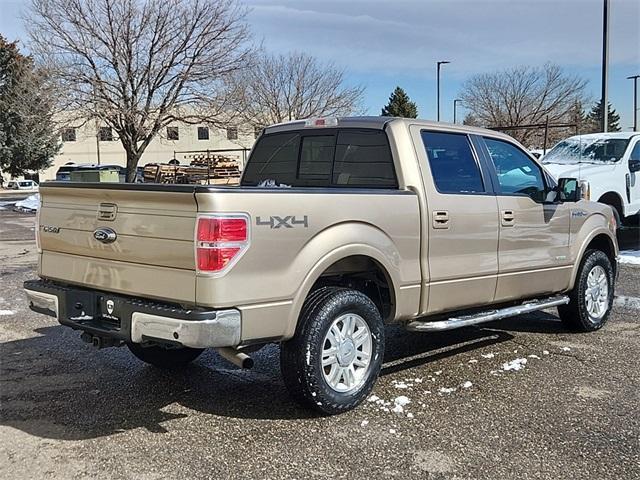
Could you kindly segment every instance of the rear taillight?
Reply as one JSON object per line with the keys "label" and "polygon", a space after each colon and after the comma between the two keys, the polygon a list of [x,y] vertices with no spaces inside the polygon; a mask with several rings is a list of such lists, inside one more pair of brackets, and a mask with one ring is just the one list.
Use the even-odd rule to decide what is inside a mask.
{"label": "rear taillight", "polygon": [[196,246],[196,267],[198,272],[209,273],[220,273],[231,267],[247,249],[249,244],[249,220],[247,216],[241,215],[225,215],[223,216],[199,216],[197,222],[195,242]]}

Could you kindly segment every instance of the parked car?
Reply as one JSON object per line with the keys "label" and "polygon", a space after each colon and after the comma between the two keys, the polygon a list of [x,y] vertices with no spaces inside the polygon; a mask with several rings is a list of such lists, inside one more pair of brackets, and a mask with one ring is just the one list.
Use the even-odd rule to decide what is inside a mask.
{"label": "parked car", "polygon": [[543,157],[542,162],[550,173],[557,177],[575,177],[588,183],[591,199],[612,206],[618,223],[620,224],[630,217],[640,213],[640,134],[636,132],[619,132],[617,133],[600,133],[570,137],[560,142]]}
{"label": "parked car", "polygon": [[613,213],[608,205],[582,200],[577,179],[561,178],[558,183],[512,138],[495,131],[409,119],[368,117],[298,121],[267,127],[252,150],[239,187],[156,184],[90,184],[50,182],[41,188],[42,202],[38,225],[39,279],[24,282],[31,309],[57,317],[60,323],[82,332],[81,338],[99,348],[126,345],[138,359],[161,368],[177,368],[194,360],[207,348],[213,348],[238,366],[251,366],[250,351],[272,342],[281,343],[281,368],[286,386],[295,400],[328,415],[354,408],[368,396],[381,369],[385,346],[385,324],[398,324],[417,332],[439,332],[556,306],[565,325],[577,331],[594,331],[605,325],[612,307],[618,250]]}
{"label": "parked car", "polygon": [[37,191],[39,186],[38,187],[38,183],[32,180],[12,180],[7,183],[7,189],[15,190],[28,191]]}
{"label": "parked car", "polygon": [[72,172],[75,172],[85,170],[106,170],[117,169],[119,173],[119,182],[126,182],[126,168],[117,165],[101,164],[100,165],[88,163],[80,164],[71,163],[60,166],[56,173],[56,181],[72,181]]}

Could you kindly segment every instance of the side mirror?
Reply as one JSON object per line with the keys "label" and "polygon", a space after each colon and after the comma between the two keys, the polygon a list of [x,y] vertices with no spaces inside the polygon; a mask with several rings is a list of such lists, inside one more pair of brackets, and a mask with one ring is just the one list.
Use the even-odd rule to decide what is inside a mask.
{"label": "side mirror", "polygon": [[580,192],[580,186],[578,180],[575,178],[561,178],[558,180],[558,184],[559,202],[575,202],[579,201],[581,197]]}
{"label": "side mirror", "polygon": [[630,159],[629,162],[629,169],[631,173],[640,171],[640,159]]}

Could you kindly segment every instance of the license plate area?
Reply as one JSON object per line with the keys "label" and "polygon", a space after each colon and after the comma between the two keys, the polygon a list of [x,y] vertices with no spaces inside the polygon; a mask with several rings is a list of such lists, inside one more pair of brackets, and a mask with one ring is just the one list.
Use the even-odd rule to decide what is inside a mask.
{"label": "license plate area", "polygon": [[68,320],[76,324],[104,330],[117,331],[121,330],[121,316],[117,313],[123,309],[118,306],[120,302],[113,298],[94,292],[78,290],[74,290],[67,296],[66,309]]}
{"label": "license plate area", "polygon": [[102,295],[97,295],[98,305],[98,309],[96,317],[100,322],[102,327],[112,330],[120,330],[121,326],[122,305],[117,299]]}

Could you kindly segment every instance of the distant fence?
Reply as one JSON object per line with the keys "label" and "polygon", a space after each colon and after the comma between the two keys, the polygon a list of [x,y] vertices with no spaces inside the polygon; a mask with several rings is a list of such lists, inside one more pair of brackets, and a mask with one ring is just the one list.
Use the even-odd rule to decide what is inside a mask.
{"label": "distant fence", "polygon": [[548,116],[545,123],[544,123],[509,126],[489,127],[492,130],[504,132],[522,130],[530,130],[534,129],[538,130],[543,129],[544,131],[543,149],[545,153],[547,152],[549,131],[550,129],[565,128],[571,128],[575,129],[575,134],[579,134],[579,125],[576,123],[559,123],[553,124],[549,123]]}

